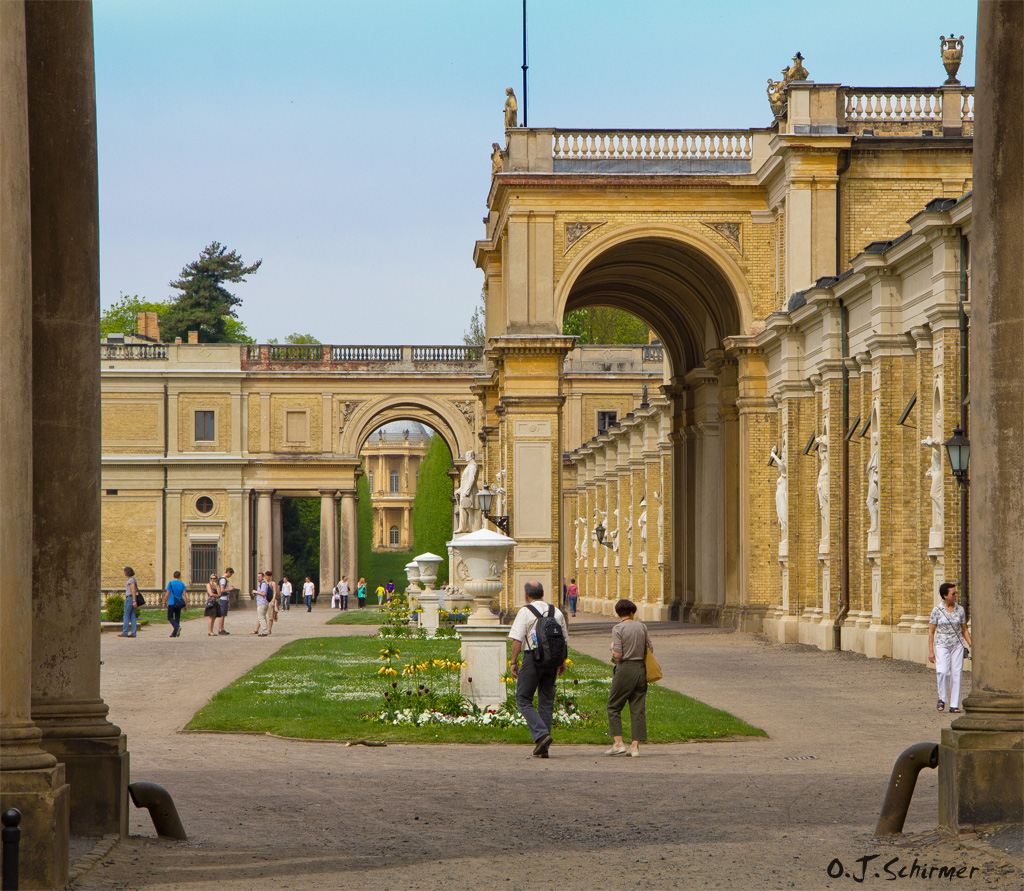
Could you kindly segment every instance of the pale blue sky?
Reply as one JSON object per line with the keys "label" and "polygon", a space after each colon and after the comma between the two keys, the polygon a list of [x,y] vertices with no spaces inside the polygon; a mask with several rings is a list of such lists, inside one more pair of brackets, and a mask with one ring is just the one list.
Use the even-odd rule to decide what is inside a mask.
{"label": "pale blue sky", "polygon": [[[482,236],[492,142],[502,142],[504,87],[514,86],[521,102],[521,1],[513,0],[94,0],[99,140],[102,303],[107,307],[122,291],[160,301],[172,293],[167,283],[213,239],[238,250],[247,262],[263,258],[261,271],[234,291],[244,300],[238,314],[259,341],[301,331],[332,343],[460,343],[483,282],[472,261],[473,243]],[[851,3],[658,0],[529,0],[529,124],[558,127],[765,127],[772,121],[764,86],[800,50],[812,80],[859,86],[929,86],[944,81],[938,35],[966,35],[961,82],[974,84],[976,8],[963,0],[915,0]]]}

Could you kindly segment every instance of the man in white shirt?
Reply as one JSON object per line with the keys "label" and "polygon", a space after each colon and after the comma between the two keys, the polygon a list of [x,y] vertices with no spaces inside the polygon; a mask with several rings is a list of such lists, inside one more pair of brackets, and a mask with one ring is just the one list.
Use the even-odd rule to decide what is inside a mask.
{"label": "man in white shirt", "polygon": [[337,585],[337,590],[340,600],[339,609],[347,611],[350,592],[350,585],[347,576],[343,576],[341,582]]}
{"label": "man in white shirt", "polygon": [[[567,645],[568,637],[564,615],[555,606],[543,604],[544,588],[539,582],[531,581],[524,585],[526,605],[519,610],[509,633],[512,644],[511,674],[517,681],[515,698],[518,709],[526,721],[535,744],[534,757],[547,758],[552,739],[551,734],[556,678],[565,672],[564,660],[557,666],[539,667],[534,658],[537,647],[536,630],[539,614],[552,618],[560,625]],[[538,697],[538,708],[533,707],[534,694]],[[522,665],[518,665],[520,653],[524,653]]]}
{"label": "man in white shirt", "polygon": [[285,610],[290,610],[293,589],[291,583],[286,576],[283,575],[280,586],[281,607]]}

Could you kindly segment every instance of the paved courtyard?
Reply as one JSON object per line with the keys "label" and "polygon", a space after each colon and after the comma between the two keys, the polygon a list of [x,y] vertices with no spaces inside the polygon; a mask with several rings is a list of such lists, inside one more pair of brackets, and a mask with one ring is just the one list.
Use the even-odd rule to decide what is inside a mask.
{"label": "paved courtyard", "polygon": [[[897,754],[914,742],[937,741],[950,716],[935,713],[934,672],[923,666],[772,644],[752,635],[667,624],[650,626],[668,686],[727,710],[768,731],[768,739],[646,746],[640,759],[606,758],[599,746],[555,746],[548,761],[536,761],[527,746],[390,745],[379,749],[247,735],[178,733],[212,694],[290,640],[309,636],[364,634],[373,629],[324,625],[331,610],[283,612],[271,638],[253,638],[254,611],[233,613],[228,620],[231,637],[208,638],[203,620],[185,623],[181,639],[169,639],[167,626],[149,627],[134,641],[103,635],[103,694],[114,721],[128,734],[133,779],[157,782],[171,791],[189,836],[187,843],[158,840],[146,811],[132,811],[131,839],[103,853],[110,843],[94,846],[95,867],[82,856],[73,889],[505,889],[519,891],[588,889],[929,887],[1019,889],[1024,881],[1017,834],[954,839],[937,831],[937,772],[923,771],[900,843],[876,844],[870,837]],[[572,627],[572,646],[605,659],[612,620],[581,614]],[[967,867],[960,878],[921,878],[920,867]]]}

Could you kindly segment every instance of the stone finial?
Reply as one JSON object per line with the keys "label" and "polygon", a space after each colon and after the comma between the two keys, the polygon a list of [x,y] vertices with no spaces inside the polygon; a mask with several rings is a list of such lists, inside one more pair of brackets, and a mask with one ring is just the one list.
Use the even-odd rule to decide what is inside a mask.
{"label": "stone finial", "polygon": [[783,70],[785,83],[787,85],[795,81],[805,81],[809,79],[809,73],[802,63],[804,58],[799,51],[792,57],[793,65]]}
{"label": "stone finial", "polygon": [[514,128],[518,126],[517,117],[517,101],[512,87],[506,88],[506,100],[504,106],[504,120],[506,129]]}
{"label": "stone finial", "polygon": [[948,39],[944,36],[940,36],[940,45],[943,64],[948,76],[943,85],[959,85],[960,83],[956,76],[962,61],[964,45],[964,35],[957,38],[951,34]]}

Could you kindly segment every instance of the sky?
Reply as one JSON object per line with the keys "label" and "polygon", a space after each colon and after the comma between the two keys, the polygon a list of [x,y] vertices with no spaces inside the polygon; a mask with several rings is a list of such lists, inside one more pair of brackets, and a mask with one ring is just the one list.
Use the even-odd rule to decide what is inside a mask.
{"label": "sky", "polygon": [[[247,282],[230,287],[242,301],[237,313],[258,342],[300,332],[334,344],[460,344],[484,279],[471,260],[475,241],[483,237],[492,142],[502,143],[505,87],[514,86],[522,115],[522,0],[94,0],[101,233],[101,302],[107,308],[123,293],[158,302],[175,293],[167,284],[214,239],[263,266]],[[812,81],[858,86],[938,86],[945,78],[939,51],[939,35],[966,36],[960,82],[974,84],[976,7],[965,0],[763,2],[759,0],[528,0],[528,124],[569,128],[766,128],[772,120],[765,88],[799,49]]]}

